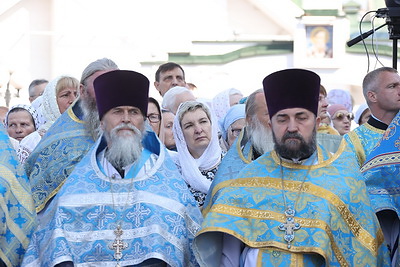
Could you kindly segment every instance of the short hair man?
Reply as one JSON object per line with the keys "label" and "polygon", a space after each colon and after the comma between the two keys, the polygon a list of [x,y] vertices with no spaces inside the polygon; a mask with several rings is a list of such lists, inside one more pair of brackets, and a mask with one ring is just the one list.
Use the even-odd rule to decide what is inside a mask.
{"label": "short hair man", "polygon": [[363,93],[371,113],[371,117],[367,122],[348,133],[344,135],[345,140],[349,143],[358,159],[359,165],[361,167],[365,161],[366,157],[375,146],[388,126],[400,109],[400,76],[395,68],[388,67],[382,67],[368,73],[364,78],[363,83]]}
{"label": "short hair man", "polygon": [[[300,69],[287,69],[270,74],[263,81],[264,88],[275,146],[273,151],[264,154],[246,166],[234,179],[226,180],[221,183],[215,179],[209,193],[211,202],[203,208],[204,221],[202,228],[196,236],[193,246],[201,266],[239,266],[239,262],[249,266],[269,266],[278,261],[280,266],[289,266],[294,262],[301,266],[356,265],[382,265],[388,264],[389,259],[386,247],[382,245],[383,241],[381,229],[370,204],[364,183],[355,160],[348,160],[349,151],[345,146],[333,155],[322,147],[317,145],[316,136],[320,79],[316,73]],[[360,228],[367,240],[360,236]]]}
{"label": "short hair man", "polygon": [[191,101],[195,101],[196,99],[192,92],[192,91],[185,87],[179,86],[175,86],[166,92],[164,95],[162,103],[162,108],[171,111],[175,115],[177,111],[180,104],[184,102]]}
{"label": "short hair man", "polygon": [[31,103],[38,97],[42,95],[45,88],[48,83],[48,80],[44,79],[34,79],[30,84],[28,88],[29,94],[29,100]]}
{"label": "short hair man", "polygon": [[201,214],[183,179],[163,146],[152,131],[146,131],[146,121],[149,80],[143,75],[134,71],[116,70],[100,75],[94,82],[99,117],[101,121],[102,136],[76,167],[47,209],[26,253],[26,266],[67,266],[71,263],[98,266],[114,263],[118,266],[195,266],[196,262],[191,249],[191,243],[202,219]]}
{"label": "short hair man", "polygon": [[76,165],[88,151],[98,137],[99,131],[99,121],[93,84],[94,79],[107,72],[118,69],[118,67],[111,59],[103,58],[90,63],[83,71],[80,83],[80,95],[77,101],[55,121],[32,152],[25,163],[25,168],[31,184],[33,196],[37,212],[41,212],[48,202],[58,191],[65,180],[72,171]]}
{"label": "short hair man", "polygon": [[167,63],[160,65],[158,69],[155,74],[155,80],[154,85],[159,92],[161,96],[164,96],[167,91],[173,87],[178,86],[180,86],[185,87],[186,85],[185,77],[185,73],[183,69],[179,64],[172,62],[167,62]]}

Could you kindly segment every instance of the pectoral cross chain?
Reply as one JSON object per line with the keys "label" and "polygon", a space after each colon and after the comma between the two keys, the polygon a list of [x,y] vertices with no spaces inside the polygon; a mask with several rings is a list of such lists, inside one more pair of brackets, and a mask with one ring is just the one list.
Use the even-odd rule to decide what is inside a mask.
{"label": "pectoral cross chain", "polygon": [[301,228],[301,225],[294,220],[295,210],[289,207],[285,210],[286,223],[282,223],[278,226],[278,230],[285,231],[284,239],[288,244],[288,249],[292,248],[291,247],[291,242],[294,240],[295,236],[295,232],[293,231],[296,231]]}
{"label": "pectoral cross chain", "polygon": [[110,250],[111,249],[115,251],[114,255],[114,259],[116,259],[117,263],[117,265],[115,266],[120,267],[119,262],[122,258],[123,257],[122,250],[126,249],[128,246],[128,244],[121,239],[122,233],[123,235],[123,230],[122,230],[120,225],[118,225],[116,230],[114,230],[114,235],[115,233],[116,237],[114,241],[110,246]]}

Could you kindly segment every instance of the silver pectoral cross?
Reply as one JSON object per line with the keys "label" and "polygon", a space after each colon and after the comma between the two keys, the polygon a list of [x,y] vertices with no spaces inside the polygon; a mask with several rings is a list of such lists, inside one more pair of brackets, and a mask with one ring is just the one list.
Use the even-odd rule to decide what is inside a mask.
{"label": "silver pectoral cross", "polygon": [[292,248],[291,247],[291,243],[294,239],[295,238],[294,231],[295,231],[301,228],[301,225],[294,220],[295,210],[289,207],[287,207],[285,211],[286,221],[285,223],[281,223],[278,227],[279,230],[284,231],[285,231],[284,239],[288,244],[288,249]]}
{"label": "silver pectoral cross", "polygon": [[117,263],[116,267],[120,267],[119,262],[123,256],[122,251],[128,247],[128,244],[121,239],[122,233],[123,235],[123,230],[122,230],[120,225],[118,225],[116,230],[114,230],[114,235],[115,233],[116,237],[113,243],[110,245],[110,249],[114,250],[115,251],[114,255],[114,259],[118,260],[117,261]]}

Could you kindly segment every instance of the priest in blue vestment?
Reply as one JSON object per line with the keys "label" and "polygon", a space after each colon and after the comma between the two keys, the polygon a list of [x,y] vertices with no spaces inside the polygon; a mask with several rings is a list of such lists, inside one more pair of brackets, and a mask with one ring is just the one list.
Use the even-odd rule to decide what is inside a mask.
{"label": "priest in blue vestment", "polygon": [[369,199],[364,181],[355,158],[350,157],[351,151],[343,141],[334,154],[317,143],[316,130],[319,123],[318,106],[320,79],[316,73],[301,69],[287,69],[270,74],[263,81],[265,95],[269,112],[274,142],[274,150],[266,153],[247,165],[235,178],[215,179],[209,193],[209,201],[203,209],[204,222],[194,241],[194,251],[200,266],[385,266],[390,265],[389,252],[383,241],[383,234]]}
{"label": "priest in blue vestment", "polygon": [[398,245],[399,241],[400,225],[400,135],[400,111],[393,120],[375,147],[368,156],[365,163],[360,171],[364,174],[369,195],[370,195],[372,206],[375,210],[379,219],[386,241],[390,249],[392,258],[392,266],[399,266],[400,261]]}
{"label": "priest in blue vestment", "polygon": [[1,221],[0,226],[0,266],[4,266],[11,267],[20,266],[26,249],[37,224],[36,216],[30,186],[22,165],[19,162],[15,150],[11,144],[9,137],[1,123],[0,128],[0,194],[0,217]]}
{"label": "priest in blue vestment", "polygon": [[33,197],[37,213],[41,212],[52,198],[56,195],[59,190],[76,165],[83,157],[92,146],[94,142],[98,137],[98,129],[99,123],[93,87],[93,80],[100,75],[109,71],[118,69],[118,67],[111,59],[103,58],[89,64],[83,71],[80,83],[80,95],[77,101],[72,104],[69,109],[58,118],[42,138],[39,143],[29,156],[25,164],[25,168],[31,184]]}
{"label": "priest in blue vestment", "polygon": [[192,241],[202,222],[202,217],[199,209],[184,180],[164,147],[154,133],[146,126],[149,80],[143,75],[133,71],[116,70],[101,75],[94,81],[94,85],[102,135],[81,161],[77,165],[60,190],[42,214],[39,227],[35,232],[24,259],[23,266],[155,266],[198,266],[192,250]]}

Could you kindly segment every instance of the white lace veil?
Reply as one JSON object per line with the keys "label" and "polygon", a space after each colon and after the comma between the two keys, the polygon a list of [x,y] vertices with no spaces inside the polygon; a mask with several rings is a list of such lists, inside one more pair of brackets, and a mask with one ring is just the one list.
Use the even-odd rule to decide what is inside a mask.
{"label": "white lace veil", "polygon": [[216,119],[208,106],[203,103],[195,101],[184,102],[193,106],[201,103],[205,112],[211,115],[212,133],[211,140],[208,146],[200,158],[196,159],[189,152],[182,130],[179,119],[180,111],[184,103],[180,105],[174,120],[173,131],[174,136],[178,153],[174,154],[173,159],[180,169],[184,179],[194,189],[202,192],[207,193],[211,184],[211,181],[201,174],[200,170],[209,170],[216,166],[220,163],[222,151],[218,139],[218,124]]}

